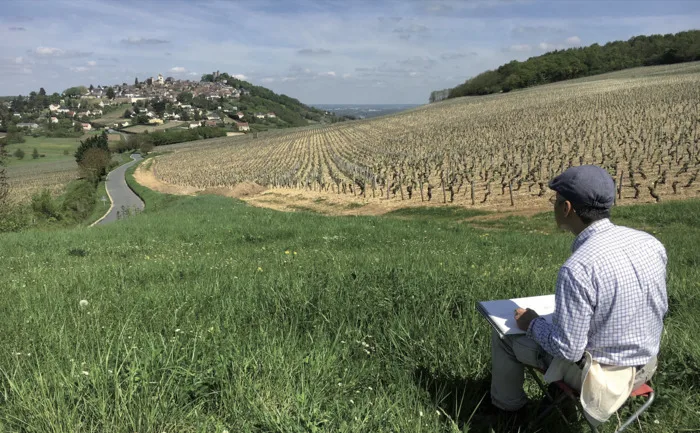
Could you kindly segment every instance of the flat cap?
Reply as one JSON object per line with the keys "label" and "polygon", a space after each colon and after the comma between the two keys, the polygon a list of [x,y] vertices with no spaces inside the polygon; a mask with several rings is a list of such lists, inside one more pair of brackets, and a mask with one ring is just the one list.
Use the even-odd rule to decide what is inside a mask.
{"label": "flat cap", "polygon": [[603,168],[593,165],[583,165],[579,166],[571,167],[553,179],[549,183],[549,187],[574,204],[600,209],[608,209],[613,206],[615,199],[615,185],[614,181],[608,172]]}

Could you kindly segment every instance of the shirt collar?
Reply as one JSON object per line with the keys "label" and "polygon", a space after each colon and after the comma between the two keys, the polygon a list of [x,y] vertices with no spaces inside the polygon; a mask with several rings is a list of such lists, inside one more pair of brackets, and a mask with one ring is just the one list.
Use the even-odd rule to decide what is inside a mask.
{"label": "shirt collar", "polygon": [[575,239],[572,246],[572,253],[582,246],[587,240],[595,234],[605,231],[613,227],[614,225],[609,219],[605,218],[594,222],[581,232]]}

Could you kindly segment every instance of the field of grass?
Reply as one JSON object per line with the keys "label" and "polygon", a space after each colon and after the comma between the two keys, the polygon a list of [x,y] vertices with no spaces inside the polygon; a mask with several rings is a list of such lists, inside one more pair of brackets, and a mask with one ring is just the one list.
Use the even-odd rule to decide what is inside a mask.
{"label": "field of grass", "polygon": [[[458,222],[467,215],[448,211],[430,219],[430,211],[394,217],[326,217],[308,213],[280,213],[217,196],[166,197],[138,187],[148,206],[144,213],[105,227],[0,235],[0,279],[3,332],[0,336],[1,395],[0,430],[36,432],[221,432],[225,429],[232,432],[435,432],[482,431],[478,406],[488,391],[490,371],[489,327],[473,308],[478,300],[552,293],[558,268],[569,255],[572,236],[554,231],[551,214],[511,221],[489,230]],[[700,271],[697,248],[700,238],[700,200],[614,209],[615,221],[651,231],[666,245],[669,257],[668,288],[670,308],[665,324],[659,372],[653,383],[660,397],[641,422],[645,432],[669,432],[700,427],[700,342],[694,334],[700,325]],[[566,431],[585,431],[580,425]]]}
{"label": "field of grass", "polygon": [[175,121],[171,121],[160,125],[141,125],[131,126],[124,129],[124,131],[136,133],[143,133],[147,131],[150,132],[160,131],[180,126],[188,122]]}
{"label": "field of grass", "polygon": [[112,124],[125,121],[122,117],[126,109],[131,108],[132,104],[128,103],[124,103],[119,105],[102,116],[96,119],[95,119],[94,123],[110,126],[111,128]]}
{"label": "field of grass", "polygon": [[[35,137],[27,136],[24,143],[14,144],[10,144],[6,146],[6,150],[9,155],[6,161],[8,166],[31,165],[38,163],[49,163],[65,161],[74,159],[74,154],[82,138],[67,138]],[[14,152],[19,148],[25,152],[25,156],[21,160],[13,156]],[[46,155],[35,160],[32,157],[32,152],[35,147],[40,154]]]}

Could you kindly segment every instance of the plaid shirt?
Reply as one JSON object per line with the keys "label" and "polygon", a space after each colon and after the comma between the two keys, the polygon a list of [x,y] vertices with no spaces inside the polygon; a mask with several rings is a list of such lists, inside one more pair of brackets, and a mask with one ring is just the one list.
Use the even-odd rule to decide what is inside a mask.
{"label": "plaid shirt", "polygon": [[526,335],[535,340],[552,356],[578,362],[587,350],[597,362],[603,364],[626,366],[644,365],[658,352],[663,328],[663,317],[667,310],[666,275],[667,256],[664,246],[655,238],[647,233],[612,224],[607,218],[593,223],[577,236],[572,246],[572,254],[559,271],[555,295],[555,311],[551,325],[542,318],[532,320]]}

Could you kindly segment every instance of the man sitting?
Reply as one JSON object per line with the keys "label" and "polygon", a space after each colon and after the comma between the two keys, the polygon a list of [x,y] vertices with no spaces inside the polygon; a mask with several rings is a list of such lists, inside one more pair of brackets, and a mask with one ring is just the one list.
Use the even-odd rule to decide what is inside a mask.
{"label": "man sitting", "polygon": [[[615,184],[608,172],[599,167],[589,165],[570,168],[549,183],[549,187],[557,193],[553,203],[557,226],[576,235],[572,248],[572,254],[560,269],[556,283],[554,316],[551,324],[539,317],[535,311],[518,309],[515,314],[518,325],[527,334],[501,337],[494,332],[492,339],[492,371],[491,396],[493,405],[505,411],[518,411],[528,402],[523,390],[524,364],[547,370],[545,378],[548,382],[563,380],[571,387],[580,391],[583,384],[582,399],[588,420],[602,422],[620,406],[612,403],[626,400],[630,390],[648,381],[654,375],[663,327],[663,317],[667,311],[666,274],[667,255],[664,246],[650,234],[613,224],[609,219],[615,196]],[[584,399],[593,394],[584,395],[592,385],[598,395],[587,409]],[[584,382],[584,374],[590,372],[600,372],[596,382]],[[629,387],[610,386],[615,381],[629,381]]]}

